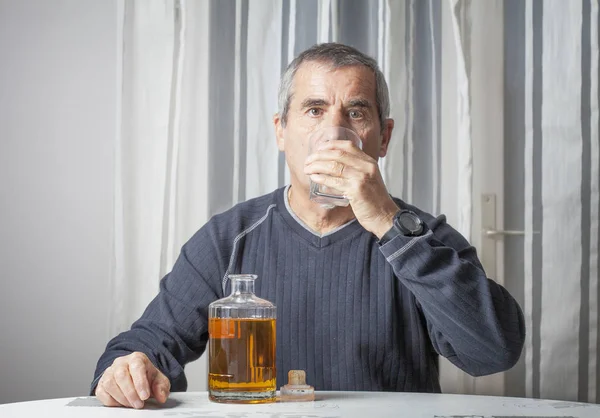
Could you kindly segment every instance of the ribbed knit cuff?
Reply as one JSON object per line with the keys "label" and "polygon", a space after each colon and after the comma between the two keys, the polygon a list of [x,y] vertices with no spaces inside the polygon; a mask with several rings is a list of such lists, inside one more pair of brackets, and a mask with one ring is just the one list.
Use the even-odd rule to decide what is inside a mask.
{"label": "ribbed knit cuff", "polygon": [[380,250],[385,257],[387,261],[391,263],[407,251],[416,244],[420,242],[424,241],[431,237],[433,234],[431,230],[427,230],[427,232],[423,235],[415,237],[409,237],[401,235],[397,236],[385,244],[380,247]]}

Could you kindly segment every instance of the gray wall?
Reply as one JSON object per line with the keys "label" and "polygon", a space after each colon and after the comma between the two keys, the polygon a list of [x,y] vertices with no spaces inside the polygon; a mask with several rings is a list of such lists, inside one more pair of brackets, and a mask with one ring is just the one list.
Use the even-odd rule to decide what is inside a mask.
{"label": "gray wall", "polygon": [[113,147],[116,126],[117,36],[116,0],[17,0],[0,0],[0,275],[2,286],[0,293],[0,403],[86,394],[96,361],[107,341],[107,291],[110,255],[110,230],[112,213]]}

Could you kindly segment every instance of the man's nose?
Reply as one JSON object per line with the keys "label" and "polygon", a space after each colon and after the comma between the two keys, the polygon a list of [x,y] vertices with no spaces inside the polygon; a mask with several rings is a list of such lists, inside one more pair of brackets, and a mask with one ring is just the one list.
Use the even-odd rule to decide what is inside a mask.
{"label": "man's nose", "polygon": [[344,111],[340,109],[334,109],[333,111],[329,112],[328,116],[328,120],[326,121],[327,125],[332,126],[339,126],[347,128],[351,128],[348,118]]}

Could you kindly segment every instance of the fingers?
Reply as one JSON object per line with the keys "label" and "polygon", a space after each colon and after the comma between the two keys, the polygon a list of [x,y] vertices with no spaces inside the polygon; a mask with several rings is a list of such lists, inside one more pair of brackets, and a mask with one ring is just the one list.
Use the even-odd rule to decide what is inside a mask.
{"label": "fingers", "polygon": [[[135,387],[130,373],[129,368],[127,363],[118,366],[114,373],[114,379],[120,391],[125,397],[129,405],[137,409],[143,408],[144,404],[139,395]],[[112,392],[110,394],[114,396]]]}
{"label": "fingers", "polygon": [[305,164],[304,173],[308,175],[317,174],[321,174],[333,177],[342,177],[349,180],[353,179],[359,182],[369,181],[370,179],[378,176],[379,170],[377,163],[373,160],[364,160],[351,157],[340,156],[337,151],[330,151],[330,153],[325,153],[321,155],[309,157]]}
{"label": "fingers", "polygon": [[354,165],[373,160],[370,156],[357,149],[356,151],[336,148],[329,149],[325,149],[319,150],[310,154],[305,161],[307,164],[317,160],[334,160],[342,162],[349,165]]}
{"label": "fingers", "polygon": [[353,168],[346,166],[341,163],[333,161],[317,161],[305,167],[304,171],[307,175],[311,176],[317,174],[331,177],[340,178],[344,178],[348,179],[354,177],[352,173],[355,171]]}
{"label": "fingers", "polygon": [[116,359],[110,367],[105,370],[97,386],[96,394],[105,406],[119,406],[132,407],[139,409],[144,407],[144,403],[152,394],[161,403],[165,403],[170,391],[170,383],[167,377],[158,370],[143,353],[133,353]]}
{"label": "fingers", "polygon": [[154,378],[152,382],[152,394],[155,399],[160,403],[165,403],[170,393],[170,382],[168,378],[163,374],[157,370],[156,376]]}
{"label": "fingers", "polygon": [[309,175],[312,181],[318,184],[336,189],[345,195],[352,196],[362,195],[366,189],[372,189],[374,184],[380,184],[381,188],[385,191],[377,163],[373,161],[351,159],[353,164],[343,164],[344,158],[339,156],[337,160],[327,159],[336,157],[331,155],[324,155],[321,157],[313,158],[311,162],[307,162],[304,168],[305,174]]}
{"label": "fingers", "polygon": [[[104,373],[101,379],[96,390],[96,394],[104,392],[111,398],[121,406],[132,407],[126,397],[122,392],[119,386],[116,381],[114,374],[114,369],[111,365]],[[112,406],[111,404],[106,406]]]}
{"label": "fingers", "polygon": [[[369,172],[372,166],[378,163],[366,154],[355,154],[339,149],[329,149],[316,152],[308,156],[305,162],[305,174],[318,173],[341,177],[348,168],[360,172]],[[320,163],[327,163],[327,165],[319,164]]]}
{"label": "fingers", "polygon": [[144,401],[148,399],[151,393],[150,390],[148,366],[154,367],[146,357],[136,356],[129,361],[129,371],[136,391],[139,396],[140,400]]}
{"label": "fingers", "polygon": [[96,392],[96,397],[101,401],[104,406],[113,407],[123,406],[122,404],[117,401],[110,395],[105,391],[103,387],[99,384],[96,389],[95,394]]}
{"label": "fingers", "polygon": [[311,174],[310,177],[313,182],[322,185],[332,188],[344,193],[345,196],[348,189],[349,191],[349,186],[350,182],[346,179],[341,177],[333,177],[328,175],[318,174]]}

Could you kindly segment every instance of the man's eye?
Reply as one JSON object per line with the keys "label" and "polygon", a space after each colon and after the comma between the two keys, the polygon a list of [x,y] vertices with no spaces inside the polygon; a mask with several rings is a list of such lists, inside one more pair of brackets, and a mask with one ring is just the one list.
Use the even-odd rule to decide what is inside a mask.
{"label": "man's eye", "polygon": [[320,116],[322,113],[321,109],[317,108],[313,108],[309,109],[309,114],[312,116]]}
{"label": "man's eye", "polygon": [[358,119],[362,117],[362,113],[356,110],[351,110],[349,113],[350,118],[354,119]]}

